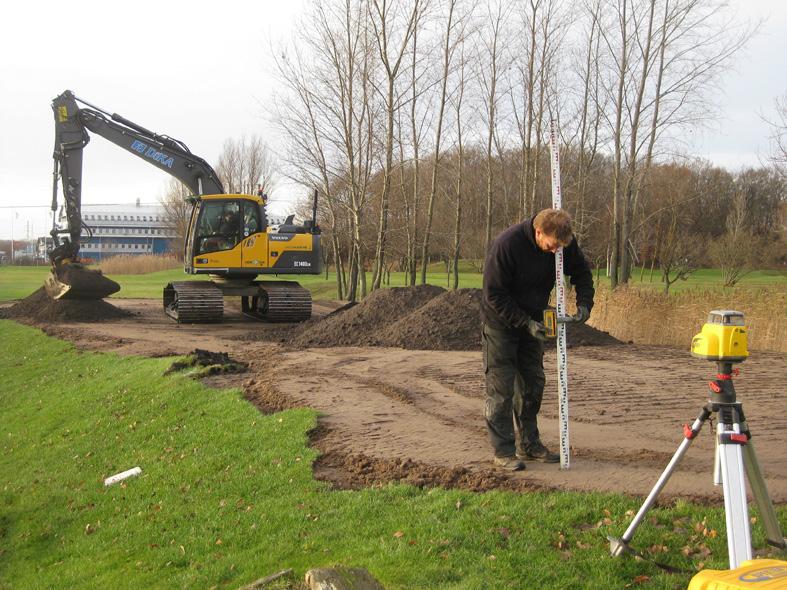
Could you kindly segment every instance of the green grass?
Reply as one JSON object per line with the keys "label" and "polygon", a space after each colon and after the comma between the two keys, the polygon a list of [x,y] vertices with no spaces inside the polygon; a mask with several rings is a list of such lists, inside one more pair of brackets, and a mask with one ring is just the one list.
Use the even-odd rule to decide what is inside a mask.
{"label": "green grass", "polygon": [[[641,500],[612,495],[568,493],[477,493],[396,485],[358,491],[333,491],[312,478],[311,464],[317,453],[307,446],[307,432],[317,424],[315,412],[305,409],[263,416],[235,390],[210,390],[183,374],[162,375],[173,359],[122,358],[111,354],[80,352],[33,329],[0,319],[0,437],[0,588],[233,588],[289,567],[300,577],[311,567],[338,565],[367,568],[388,588],[622,588],[629,584],[644,588],[685,588],[691,575],[670,575],[647,563],[609,557],[606,534],[622,534]],[[653,547],[659,558],[679,567],[726,567],[727,552],[723,534],[704,536],[702,530],[723,531],[723,511],[680,503],[672,508],[653,511],[634,539],[637,547]],[[143,475],[105,489],[103,478],[134,466],[141,466]],[[755,526],[757,547],[763,544],[762,533]],[[787,524],[787,511],[778,509],[782,522]]]}
{"label": "green grass", "polygon": [[[713,268],[702,268],[692,273],[688,279],[674,282],[670,287],[670,293],[699,288],[712,288],[724,289],[721,270]],[[776,270],[756,270],[749,273],[742,278],[738,285],[744,288],[754,288],[778,286],[787,287],[787,273]],[[664,285],[661,281],[661,274],[659,269],[655,269],[652,278],[649,268],[645,268],[643,274],[640,267],[632,270],[631,284],[636,287],[659,291],[663,290]],[[604,284],[609,285],[609,280],[601,270],[600,277]],[[594,277],[598,276],[594,270]]]}
{"label": "green grass", "polygon": [[[180,268],[141,275],[107,275],[121,284],[121,291],[112,297],[125,298],[161,298],[163,286],[170,282],[186,280],[206,280],[203,276],[186,275]],[[0,266],[0,302],[23,298],[42,286],[49,267],[22,267]],[[300,282],[311,291],[314,299],[337,299],[335,273],[330,273],[327,281],[324,275],[308,275],[269,277]],[[670,289],[671,293],[689,289],[723,289],[720,269],[700,269],[687,280],[674,283]],[[740,288],[757,288],[770,286],[787,287],[787,275],[782,271],[753,271],[740,282]],[[481,288],[482,276],[469,261],[461,261],[460,266],[460,288]],[[427,283],[446,288],[450,286],[443,263],[431,264],[427,276]],[[641,283],[639,269],[634,269],[631,285],[651,290],[662,290],[663,286],[657,272],[651,283],[647,268]],[[405,273],[393,272],[388,286],[405,286]],[[593,276],[599,276],[599,283],[608,285],[609,281],[602,272]],[[367,285],[371,288],[372,274],[367,272]],[[416,280],[420,283],[420,272]]]}

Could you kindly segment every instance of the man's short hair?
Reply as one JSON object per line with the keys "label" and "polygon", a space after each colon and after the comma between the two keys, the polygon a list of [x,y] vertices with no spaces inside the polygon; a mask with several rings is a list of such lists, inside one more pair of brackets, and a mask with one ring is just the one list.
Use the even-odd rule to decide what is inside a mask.
{"label": "man's short hair", "polygon": [[538,229],[546,235],[557,239],[561,246],[568,246],[572,240],[573,234],[570,215],[564,209],[544,209],[535,216],[533,223],[534,228]]}

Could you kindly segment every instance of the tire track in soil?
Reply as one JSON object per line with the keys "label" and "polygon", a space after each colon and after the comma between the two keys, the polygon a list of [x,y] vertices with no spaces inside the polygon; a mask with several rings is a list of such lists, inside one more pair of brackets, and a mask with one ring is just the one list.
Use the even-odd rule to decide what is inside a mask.
{"label": "tire track in soil", "polygon": [[[328,430],[321,443],[324,448],[342,448],[345,454],[370,460],[417,461],[446,468],[463,466],[471,472],[489,471],[490,453],[481,414],[483,388],[479,352],[404,351],[400,349],[350,348],[346,349],[314,349],[283,355],[284,374],[319,373],[330,380],[317,387],[305,387],[300,401],[325,413]],[[692,422],[707,400],[707,377],[714,369],[712,363],[682,357],[684,364],[673,371],[664,370],[671,360],[682,356],[669,348],[620,346],[597,349],[575,349],[570,356],[570,372],[572,464],[569,471],[559,471],[556,466],[529,462],[527,471],[507,477],[524,480],[537,487],[586,490],[596,489],[645,495],[649,492],[682,440],[682,423]],[[782,419],[768,420],[766,415],[774,410],[773,358],[764,358],[748,367],[753,375],[763,366],[772,368],[739,388],[739,396],[757,406],[748,419],[752,425],[756,412],[768,427],[757,437],[759,458],[774,502],[785,502],[784,460],[771,461],[780,455],[769,441],[783,440]],[[712,485],[713,431],[707,424],[661,495],[665,498],[677,496],[721,503],[720,491]],[[553,358],[545,357],[548,384],[541,416],[542,436],[556,448],[557,416]],[[749,396],[748,387],[767,384],[766,390]],[[286,391],[291,387],[286,376],[276,385]],[[353,408],[374,419],[358,419]],[[640,363],[642,357],[657,356],[652,362]],[[332,391],[330,398],[323,395],[326,388]],[[632,366],[634,377],[624,369]],[[368,410],[386,408],[382,413]],[[758,407],[766,402],[770,409]]]}

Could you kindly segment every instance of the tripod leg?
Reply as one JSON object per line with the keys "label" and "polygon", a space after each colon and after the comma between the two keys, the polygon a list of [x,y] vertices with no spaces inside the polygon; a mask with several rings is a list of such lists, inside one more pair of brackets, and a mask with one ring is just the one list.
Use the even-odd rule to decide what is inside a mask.
{"label": "tripod leg", "polygon": [[752,553],[748,509],[744,476],[743,455],[742,445],[747,441],[747,436],[740,433],[740,427],[738,423],[732,424],[732,430],[728,430],[726,424],[720,422],[718,426],[719,454],[721,465],[729,559],[729,569],[737,569],[743,562],[752,559]]}
{"label": "tripod leg", "polygon": [[785,549],[787,545],[781,529],[760,468],[752,442],[750,439],[743,449],[745,467],[748,480],[761,517],[763,521],[768,543],[778,548]]}
{"label": "tripod leg", "polygon": [[690,428],[684,425],[685,437],[638,512],[621,538],[609,536],[611,556],[618,557],[628,549],[628,545],[645,516],[650,509],[689,447],[711,413],[710,409],[706,406]]}

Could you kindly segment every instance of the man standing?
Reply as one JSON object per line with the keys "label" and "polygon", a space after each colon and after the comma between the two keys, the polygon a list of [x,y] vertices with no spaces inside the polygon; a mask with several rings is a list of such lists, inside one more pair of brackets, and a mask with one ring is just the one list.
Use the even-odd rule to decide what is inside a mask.
{"label": "man standing", "polygon": [[560,456],[548,450],[541,441],[537,423],[545,382],[543,366],[543,342],[546,338],[543,314],[555,283],[555,253],[559,247],[564,247],[564,271],[575,288],[578,313],[573,319],[584,323],[589,317],[594,295],[592,272],[573,235],[569,214],[563,210],[545,209],[530,219],[510,227],[499,235],[491,244],[484,268],[481,313],[483,323],[482,342],[486,388],[485,419],[494,454],[494,465],[514,471],[525,469],[524,458],[555,464]]}

